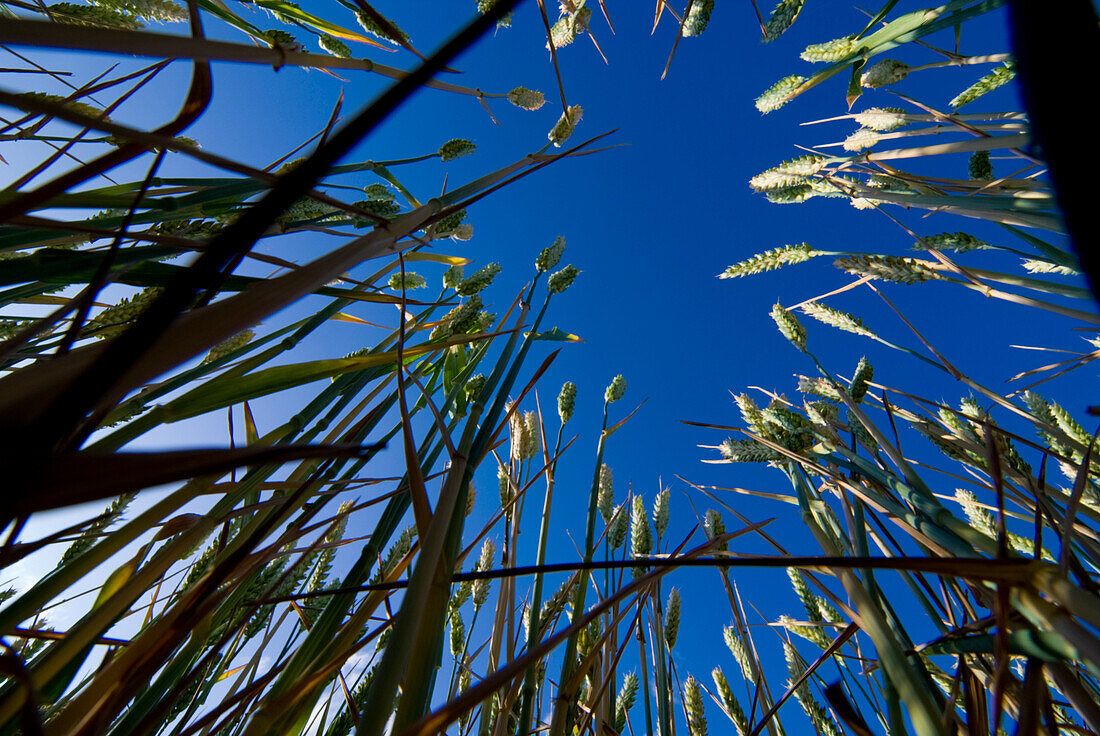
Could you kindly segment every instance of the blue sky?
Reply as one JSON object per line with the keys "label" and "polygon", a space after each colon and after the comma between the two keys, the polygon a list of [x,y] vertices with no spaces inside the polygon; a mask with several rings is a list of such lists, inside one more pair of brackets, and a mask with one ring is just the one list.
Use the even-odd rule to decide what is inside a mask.
{"label": "blue sky", "polygon": [[[468,244],[445,243],[441,250],[504,266],[490,294],[500,312],[531,275],[534,256],[560,234],[567,239],[566,259],[584,271],[572,288],[554,303],[546,324],[583,336],[584,344],[565,346],[542,385],[540,397],[549,420],[558,387],[567,379],[579,384],[578,411],[569,429],[582,435],[561,466],[550,560],[569,560],[583,535],[583,517],[572,510],[586,503],[604,388],[617,373],[628,379],[627,397],[613,408],[615,420],[645,399],[647,405],[610,442],[605,460],[614,470],[618,501],[629,487],[651,500],[662,484],[673,487],[672,537],[688,533],[695,521],[678,474],[695,483],[787,493],[786,479],[771,469],[701,463],[728,434],[687,426],[680,420],[739,425],[732,396],[752,386],[795,394],[795,373],[813,374],[813,366],[780,336],[767,313],[777,300],[789,305],[838,288],[851,280],[824,259],[739,281],[715,278],[726,266],[765,249],[806,241],[818,249],[905,253],[913,240],[885,217],[824,198],[801,205],[773,206],[748,188],[749,177],[798,153],[795,147],[842,140],[857,127],[850,120],[803,128],[798,123],[845,113],[843,80],[835,79],[779,111],[762,117],[752,100],[779,77],[811,67],[796,58],[805,44],[828,40],[861,28],[865,17],[846,4],[810,2],[792,32],[764,46],[749,3],[719,2],[705,35],[681,41],[667,79],[659,80],[676,30],[667,15],[651,36],[652,7],[608,0],[616,34],[595,11],[592,28],[611,64],[605,65],[587,37],[558,52],[568,103],[584,106],[584,117],[571,143],[617,128],[604,142],[618,146],[597,155],[561,161],[477,204],[469,213],[475,236]],[[446,177],[452,187],[540,148],[561,110],[536,4],[527,1],[517,10],[512,27],[482,40],[454,64],[464,72],[452,81],[498,93],[520,85],[543,90],[550,102],[533,114],[493,100],[496,127],[475,100],[423,89],[362,144],[349,160],[400,158],[430,152],[452,137],[473,139],[477,153],[446,165],[434,161],[394,171],[422,200],[441,189]],[[345,115],[367,103],[386,83],[379,77],[347,72],[347,84],[321,72],[217,64],[213,107],[188,133],[208,149],[262,167],[320,128],[343,89]],[[1034,313],[934,283],[918,287],[886,286],[886,293],[952,361],[993,387],[1018,372],[1052,361],[1049,355],[1003,348],[1008,343],[1085,350],[1080,333],[1054,332],[1034,320]],[[820,325],[809,325],[811,346],[829,368],[846,377],[865,353],[887,383],[955,403],[966,389],[906,356]],[[705,676],[727,618],[712,572],[677,575],[689,616],[703,611],[705,621],[680,646],[681,678],[698,658],[697,675]],[[470,16],[474,1],[379,5],[427,53]],[[751,519],[777,516],[773,532],[795,551],[817,551],[800,527],[794,507],[731,494],[726,500]],[[985,69],[925,71],[896,88],[938,107],[983,73]],[[829,304],[861,315],[880,334],[916,348],[918,341],[869,291],[844,293]],[[150,125],[181,99],[188,68],[179,63],[156,84],[165,108],[127,106],[115,118]],[[738,575],[741,586],[775,586],[757,598],[770,616],[797,606],[781,572]],[[970,54],[1006,51],[1003,13],[968,26],[963,49]],[[340,355],[367,344],[359,326],[332,324],[308,347],[317,354]],[[900,216],[922,235],[964,229],[982,237],[1006,237],[986,225],[908,212]],[[208,445],[225,441],[221,417],[164,439],[179,444]],[[304,262],[320,247],[304,235],[272,251]],[[308,390],[256,407],[261,425],[278,423],[284,405]],[[302,7],[353,27],[351,15],[330,3],[302,2]],[[486,518],[493,509],[494,468],[485,468],[478,513]],[[1006,88],[982,102],[983,109],[1019,109],[1013,90]],[[533,557],[537,499],[528,505],[524,557]],[[854,108],[898,104],[886,91],[870,91]],[[415,63],[410,54],[366,52],[377,60],[405,68]],[[926,52],[903,48],[896,57],[916,63],[932,60]],[[187,162],[169,162],[164,173],[201,171]],[[965,156],[944,164],[959,178],[965,178]],[[242,41],[240,36],[210,24],[210,35]],[[419,269],[437,288],[442,270]],[[700,512],[713,504],[691,492]],[[530,357],[532,368],[550,351],[546,348]],[[1015,270],[1010,259],[1001,259],[1001,270]],[[1068,387],[1059,398],[1074,406]]]}

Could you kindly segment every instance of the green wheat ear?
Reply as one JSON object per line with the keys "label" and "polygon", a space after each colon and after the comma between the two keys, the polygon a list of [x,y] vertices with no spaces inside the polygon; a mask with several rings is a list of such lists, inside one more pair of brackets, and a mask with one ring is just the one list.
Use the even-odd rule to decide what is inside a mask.
{"label": "green wheat ear", "polygon": [[798,388],[802,393],[833,401],[840,401],[840,395],[836,388],[829,380],[819,377],[810,377],[798,375]]}
{"label": "green wheat ear", "polygon": [[991,247],[988,243],[964,232],[957,232],[953,233],[945,233],[924,237],[922,242],[915,243],[912,250],[923,250],[927,248],[934,250],[953,250],[960,253],[980,249],[987,249]]}
{"label": "green wheat ear", "polygon": [[729,462],[776,462],[785,459],[780,453],[753,440],[738,440],[728,439],[720,445],[719,449],[724,459]]}
{"label": "green wheat ear", "polygon": [[633,705],[637,694],[639,683],[636,675],[632,672],[624,676],[621,687],[615,702],[615,728],[621,735],[626,727],[629,712]]}
{"label": "green wheat ear", "polygon": [[804,183],[765,191],[764,193],[769,202],[777,204],[797,204],[819,195],[811,183]]}
{"label": "green wheat ear", "polygon": [[546,272],[555,267],[559,262],[565,250],[565,238],[559,235],[552,244],[541,251],[537,257],[535,262],[536,270],[541,273]]}
{"label": "green wheat ear", "polygon": [[[708,540],[714,540],[726,534],[726,528],[721,513],[713,509],[708,509],[704,518],[704,531]],[[728,542],[721,542],[713,548],[720,551],[728,551]]]}
{"label": "green wheat ear", "polygon": [[677,640],[680,621],[681,601],[680,595],[678,589],[672,588],[670,592],[665,610],[665,620],[664,635],[667,645],[671,650],[675,645]]}
{"label": "green wheat ear", "polygon": [[832,63],[850,56],[858,47],[858,40],[851,36],[847,36],[826,42],[807,46],[799,58],[809,62],[821,62]]}
{"label": "green wheat ear", "polygon": [[452,139],[441,146],[437,153],[443,162],[447,162],[473,153],[476,149],[476,145],[472,141],[465,139]]}
{"label": "green wheat ear", "polygon": [[805,352],[807,347],[805,328],[800,324],[793,314],[777,302],[771,310],[770,315],[783,336],[802,351]]}
{"label": "green wheat ear", "polygon": [[409,290],[427,287],[427,280],[422,276],[413,272],[406,272],[403,277],[401,273],[396,273],[391,276],[388,283],[389,288],[395,290]]}
{"label": "green wheat ear", "polygon": [[992,72],[984,76],[950,101],[948,105],[957,109],[973,102],[982,96],[1006,84],[1014,79],[1016,75],[1015,62],[1006,62],[1002,67],[995,68]]}
{"label": "green wheat ear", "polygon": [[670,518],[670,489],[666,488],[659,491],[655,498],[653,508],[653,521],[658,541],[662,538],[667,528]]}
{"label": "green wheat ear", "polygon": [[1024,259],[1021,264],[1025,270],[1030,273],[1053,274],[1071,276],[1075,276],[1080,275],[1081,271],[1064,265],[1054,264],[1047,261],[1028,259]]}
{"label": "green wheat ear", "polygon": [[781,107],[787,103],[791,94],[805,82],[806,78],[799,75],[790,75],[779,80],[756,99],[755,106],[762,113],[769,113]]}
{"label": "green wheat ear", "polygon": [[712,678],[722,703],[735,729],[738,736],[748,736],[751,732],[750,724],[739,702],[735,696],[720,666],[712,669]]}
{"label": "green wheat ear", "polygon": [[548,279],[548,292],[553,295],[561,293],[570,287],[576,277],[581,272],[574,265],[570,264],[553,274]]}
{"label": "green wheat ear", "polygon": [[968,165],[968,174],[970,179],[975,180],[989,180],[993,178],[993,167],[990,159],[990,155],[989,151],[976,151],[969,156]]}
{"label": "green wheat ear", "polygon": [[560,117],[548,134],[548,138],[556,147],[560,147],[573,134],[576,124],[581,121],[583,114],[583,108],[579,105],[573,105],[568,108]]}
{"label": "green wheat ear", "polygon": [[763,41],[768,42],[774,41],[780,35],[790,28],[803,8],[805,0],[780,0],[772,12],[765,26]]}
{"label": "green wheat ear", "polygon": [[763,414],[759,407],[755,402],[748,394],[743,393],[738,395],[735,399],[743,420],[749,428],[758,433],[762,433],[763,421]]}
{"label": "green wheat ear", "polygon": [[[631,549],[632,557],[636,559],[648,556],[652,550],[652,534],[645,508],[644,499],[640,495],[634,497],[633,502],[631,526]],[[632,568],[633,577],[638,578],[645,574],[647,568],[640,566]]]}
{"label": "green wheat ear", "polygon": [[867,328],[859,317],[843,311],[815,302],[808,302],[800,307],[803,313],[823,323],[834,327],[838,329],[856,334],[877,339],[877,335]]}
{"label": "green wheat ear", "polygon": [[615,509],[614,505],[613,484],[613,475],[611,470],[607,464],[601,464],[599,475],[598,486],[597,507],[605,523],[605,525],[610,522]]}
{"label": "green wheat ear", "polygon": [[821,626],[808,626],[804,624],[799,624],[796,620],[789,616],[784,615],[779,617],[778,623],[788,631],[814,644],[823,650],[828,648],[832,641]]}
{"label": "green wheat ear", "polygon": [[341,58],[351,58],[351,50],[343,41],[333,36],[326,34],[321,34],[318,40],[319,45],[323,50],[332,55]]}
{"label": "green wheat ear", "polygon": [[[38,92],[24,92],[16,96],[20,98],[42,102],[51,102],[62,106],[74,112],[103,120],[109,120],[102,110],[87,103],[76,100],[70,100],[60,95]],[[100,213],[96,216],[113,216],[122,212],[109,211]]]}
{"label": "green wheat ear", "polygon": [[171,0],[96,0],[94,4],[103,7],[108,7],[123,12],[128,12],[146,20],[158,22],[182,22],[187,20],[188,15],[185,9]]}
{"label": "green wheat ear", "polygon": [[854,121],[862,127],[881,132],[889,132],[909,124],[905,109],[889,107],[882,108],[873,107],[854,115]]}
{"label": "green wheat ear", "polygon": [[813,154],[807,154],[784,162],[761,173],[750,179],[750,185],[755,191],[760,192],[808,183],[805,178],[814,175],[823,168],[826,161],[825,157]]}
{"label": "green wheat ear", "polygon": [[865,128],[860,128],[848,136],[843,143],[843,147],[846,151],[855,152],[875,146],[879,141],[881,137],[879,133],[873,130]]}
{"label": "green wheat ear", "polygon": [[701,35],[706,29],[709,23],[710,17],[714,7],[714,0],[695,0],[687,17],[684,22],[682,33],[683,37],[695,37]]}
{"label": "green wheat ear", "polygon": [[532,111],[540,109],[546,102],[544,95],[540,91],[527,89],[521,86],[513,89],[507,94],[507,98],[510,103],[516,106],[526,110]]}
{"label": "green wheat ear", "polygon": [[833,263],[836,267],[847,272],[882,280],[905,284],[915,284],[940,278],[939,274],[924,263],[916,259],[893,256],[875,255],[854,255],[839,258]]}
{"label": "green wheat ear", "polygon": [[456,288],[457,293],[462,296],[472,296],[478,294],[490,285],[496,276],[500,273],[501,269],[500,265],[496,263],[490,263],[475,272],[458,284]]}
{"label": "green wheat ear", "polygon": [[857,403],[861,402],[868,390],[870,381],[873,379],[874,371],[872,366],[866,357],[861,357],[859,361],[848,389],[849,396]]}
{"label": "green wheat ear", "polygon": [[386,19],[389,23],[397,32],[400,38],[396,39],[392,38],[376,21],[362,10],[357,10],[355,14],[358,23],[365,31],[379,38],[389,41],[408,41],[410,36],[406,33],[390,20]]}
{"label": "green wheat ear", "polygon": [[702,689],[694,678],[689,676],[684,686],[684,703],[687,717],[690,736],[707,736],[707,726]]}
{"label": "green wheat ear", "polygon": [[245,345],[252,340],[255,334],[253,330],[247,329],[234,335],[222,342],[212,348],[202,362],[207,363],[217,360],[237,350]]}
{"label": "green wheat ear", "polygon": [[567,423],[572,417],[574,412],[577,389],[576,385],[572,382],[567,381],[563,384],[558,397],[558,409],[559,417],[563,425]]}
{"label": "green wheat ear", "polygon": [[112,28],[117,28],[127,30],[138,30],[144,26],[135,16],[105,7],[86,5],[78,5],[66,2],[60,2],[48,5],[49,14],[58,22],[82,26]]}
{"label": "green wheat ear", "polygon": [[621,399],[625,395],[626,385],[626,381],[622,374],[615,376],[606,389],[604,399],[607,404],[613,403]]}
{"label": "green wheat ear", "polygon": [[903,80],[908,76],[910,69],[909,65],[893,59],[885,59],[868,68],[861,77],[860,82],[863,87],[876,88],[890,85]]}

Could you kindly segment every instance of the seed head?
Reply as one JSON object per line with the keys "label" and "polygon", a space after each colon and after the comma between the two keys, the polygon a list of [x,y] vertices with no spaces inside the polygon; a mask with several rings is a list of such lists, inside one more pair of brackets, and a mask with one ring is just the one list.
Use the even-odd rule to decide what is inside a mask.
{"label": "seed head", "polygon": [[861,86],[871,88],[877,88],[890,85],[903,80],[908,75],[910,68],[907,64],[893,59],[886,59],[873,65],[864,72],[861,78]]}
{"label": "seed head", "polygon": [[532,111],[540,109],[546,102],[544,95],[540,91],[527,89],[521,86],[514,89],[508,93],[507,98],[509,102],[516,106],[526,110]]}
{"label": "seed head", "polygon": [[781,454],[751,439],[741,440],[728,439],[720,445],[719,449],[724,459],[730,462],[774,462],[784,459]]}
{"label": "seed head", "polygon": [[854,120],[862,127],[881,132],[889,132],[909,124],[905,110],[891,107],[881,108],[873,107],[855,115]]}
{"label": "seed head", "polygon": [[845,271],[883,280],[906,284],[915,284],[940,278],[937,272],[919,260],[894,256],[872,255],[853,255],[839,258],[833,262],[835,266]]}
{"label": "seed head", "polygon": [[834,401],[840,401],[840,395],[832,383],[823,378],[802,376],[798,376],[799,382],[798,386],[800,391],[807,394]]}
{"label": "seed head", "polygon": [[378,183],[372,183],[363,188],[367,199],[371,201],[388,202],[392,202],[396,199],[392,190],[384,184]]}
{"label": "seed head", "polygon": [[615,728],[618,733],[623,733],[626,726],[629,711],[633,705],[638,691],[638,677],[632,672],[624,676],[621,687],[615,702]]}
{"label": "seed head", "polygon": [[992,72],[984,76],[949,102],[950,106],[957,109],[974,101],[986,94],[1013,80],[1016,75],[1016,67],[1015,62],[1005,62],[1003,67],[995,68]]}
{"label": "seed head", "polygon": [[438,154],[443,162],[447,162],[472,153],[476,150],[476,146],[472,141],[465,139],[452,139],[442,145],[438,151]]}
{"label": "seed head", "polygon": [[782,163],[759,174],[750,179],[750,185],[755,191],[759,192],[806,183],[806,178],[815,174],[823,168],[826,161],[825,157],[812,154],[807,154]]}
{"label": "seed head", "polygon": [[825,62],[830,63],[839,61],[851,55],[857,48],[857,40],[853,37],[847,36],[823,43],[808,45],[799,57],[804,60],[810,62]]}
{"label": "seed head", "polygon": [[445,288],[457,289],[458,285],[463,281],[464,277],[463,272],[464,270],[462,265],[456,265],[449,268],[443,275],[443,284]]}
{"label": "seed head", "polygon": [[716,667],[712,672],[712,678],[720,698],[731,718],[738,736],[747,736],[751,731],[749,723],[724,674],[721,667]]}
{"label": "seed head", "polygon": [[769,202],[780,204],[786,204],[801,203],[818,195],[813,184],[809,181],[805,183],[773,189],[765,191],[765,195]]}
{"label": "seed head", "polygon": [[812,318],[841,330],[868,337],[875,338],[875,334],[864,326],[861,319],[849,313],[838,310],[818,302],[809,302],[801,306],[801,311]]}
{"label": "seed head", "polygon": [[351,55],[351,50],[343,41],[333,36],[326,34],[322,34],[319,38],[318,43],[322,49],[332,55],[342,58],[349,58]]}
{"label": "seed head", "polygon": [[568,422],[572,417],[574,412],[577,387],[573,382],[566,381],[563,385],[559,393],[558,400],[558,411],[560,419],[563,425]]}
{"label": "seed head", "polygon": [[565,238],[559,235],[555,240],[553,244],[542,250],[536,259],[535,265],[538,272],[547,272],[558,264],[565,249]]}
{"label": "seed head", "polygon": [[858,404],[868,392],[869,384],[873,377],[873,367],[865,357],[861,357],[856,369],[849,387],[848,392],[852,399]]}
{"label": "seed head", "polygon": [[953,250],[960,253],[978,249],[986,249],[991,247],[988,243],[964,232],[956,232],[954,233],[943,233],[923,238],[923,243],[919,242],[913,245],[913,250],[922,250],[928,248],[935,250]]}
{"label": "seed head", "polygon": [[666,643],[670,649],[674,647],[677,640],[680,620],[680,614],[681,604],[680,595],[677,589],[673,588],[669,594],[664,616],[665,620],[664,633]]}
{"label": "seed head", "polygon": [[215,361],[226,356],[244,346],[253,339],[255,332],[249,329],[238,333],[225,340],[212,348],[202,362],[207,363]]}
{"label": "seed head", "polygon": [[607,537],[609,546],[613,550],[617,550],[625,542],[629,516],[629,512],[625,507],[625,502],[616,507],[612,515],[612,520],[607,530]]}
{"label": "seed head", "polygon": [[791,26],[801,11],[805,0],[780,0],[772,12],[765,26],[763,41],[770,42],[774,40]]}
{"label": "seed head", "polygon": [[538,414],[534,411],[529,411],[524,414],[524,431],[523,438],[526,444],[523,449],[524,459],[530,459],[536,456],[541,447],[541,425]]}
{"label": "seed head", "polygon": [[659,542],[668,526],[670,515],[670,490],[666,488],[658,492],[655,498],[653,509],[653,520]]}
{"label": "seed head", "polygon": [[576,124],[580,122],[583,114],[583,108],[579,105],[574,105],[569,107],[567,111],[563,113],[557,122],[548,134],[548,138],[556,147],[560,147],[573,134]]}
{"label": "seed head", "polygon": [[802,351],[806,352],[806,333],[805,329],[792,314],[777,302],[772,309],[770,315],[784,337]]}
{"label": "seed head", "polygon": [[419,288],[423,288],[427,286],[426,279],[421,275],[411,272],[406,272],[403,279],[400,273],[394,274],[390,277],[388,285],[391,289],[398,290],[404,289],[409,290]]}
{"label": "seed head", "polygon": [[694,0],[690,11],[683,24],[682,36],[687,37],[693,37],[701,35],[706,29],[710,19],[714,6],[714,0]]}
{"label": "seed head", "polygon": [[[495,546],[492,540],[486,539],[481,550],[481,553],[475,569],[483,572],[492,569],[495,552]],[[487,600],[490,588],[490,579],[480,579],[473,582],[472,597],[475,609],[479,609]]]}
{"label": "seed head", "polygon": [[968,165],[968,173],[971,180],[989,180],[993,178],[993,169],[989,151],[976,151],[969,156]]}
{"label": "seed head", "polygon": [[457,334],[467,334],[472,328],[481,326],[477,318],[482,305],[480,296],[475,295],[466,302],[453,309],[442,318],[439,325],[432,332],[429,339],[435,340]]}
{"label": "seed head", "polygon": [[289,52],[303,52],[305,47],[290,34],[284,31],[276,29],[273,29],[262,32],[261,36],[273,47],[280,47]]}
{"label": "seed head", "polygon": [[684,697],[690,736],[707,736],[707,727],[702,690],[694,678],[689,676],[684,686]]}
{"label": "seed head", "polygon": [[794,91],[800,87],[807,79],[799,75],[791,75],[781,79],[757,98],[755,102],[756,108],[762,113],[769,113],[785,105]]}
{"label": "seed head", "polygon": [[451,654],[457,660],[462,656],[465,644],[465,628],[461,616],[455,611],[451,616],[450,642]]}
{"label": "seed head", "polygon": [[[704,518],[704,530],[708,540],[713,540],[726,534],[726,528],[721,513],[713,509],[708,509]],[[728,550],[728,542],[723,542],[714,548],[723,551]]]}
{"label": "seed head", "polygon": [[396,26],[393,22],[386,19],[389,24],[400,38],[400,39],[393,38],[388,31],[384,30],[380,24],[372,17],[363,11],[359,9],[356,13],[356,18],[359,24],[364,30],[373,35],[384,40],[391,41],[403,40],[408,41],[409,37],[404,31]]}
{"label": "seed head", "polygon": [[620,373],[614,378],[605,391],[605,403],[613,403],[619,400],[624,396],[626,388],[626,380]]}
{"label": "seed head", "polygon": [[551,294],[558,294],[564,292],[572,284],[576,277],[581,272],[574,266],[570,264],[551,275],[548,279],[548,292]]}
{"label": "seed head", "polygon": [[490,285],[495,277],[501,270],[500,264],[494,263],[490,263],[480,269],[470,276],[466,278],[456,287],[456,291],[463,296],[471,296],[477,294]]}
{"label": "seed head", "polygon": [[843,144],[845,150],[854,152],[872,147],[878,143],[880,139],[880,135],[876,132],[870,129],[864,128],[860,128],[846,138]]}
{"label": "seed head", "polygon": [[730,266],[718,278],[736,278],[777,269],[785,265],[802,263],[820,254],[806,243],[794,245],[789,245],[754,255],[750,258]]}
{"label": "seed head", "polygon": [[51,16],[58,22],[80,26],[118,28],[129,30],[136,30],[142,28],[143,24],[133,15],[102,6],[81,5],[65,2],[59,2],[48,6]]}
{"label": "seed head", "polygon": [[599,475],[598,486],[597,507],[606,524],[610,521],[614,512],[613,483],[613,477],[612,472],[607,464],[601,464]]}
{"label": "seed head", "polygon": [[[633,503],[631,538],[631,550],[633,558],[638,558],[648,556],[652,550],[652,535],[645,507],[644,500],[641,496],[634,496]],[[646,568],[636,567],[634,571],[634,577],[639,577],[644,574]]]}

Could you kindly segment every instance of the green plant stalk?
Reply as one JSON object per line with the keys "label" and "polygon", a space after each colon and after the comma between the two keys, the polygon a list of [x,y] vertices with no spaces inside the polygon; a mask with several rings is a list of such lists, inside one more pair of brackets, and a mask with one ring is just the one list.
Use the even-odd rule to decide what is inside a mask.
{"label": "green plant stalk", "polygon": [[654,644],[655,666],[655,681],[657,695],[658,723],[660,736],[672,736],[672,685],[668,673],[668,663],[672,655],[664,635],[665,625],[660,584],[658,583],[653,595],[650,619]]}
{"label": "green plant stalk", "polygon": [[637,639],[639,646],[639,659],[641,671],[640,685],[645,697],[644,700],[644,708],[646,723],[646,732],[647,736],[653,736],[653,724],[651,712],[651,690],[648,675],[648,671],[646,651],[646,645],[644,633],[644,626],[640,620],[637,627]]}
{"label": "green plant stalk", "polygon": [[[473,471],[485,456],[491,432],[522,366],[547,310],[552,295],[548,293],[536,317],[496,395],[496,400],[479,432],[469,442],[469,456],[474,460],[465,468],[460,501],[463,509]],[[411,724],[427,712],[435,673],[442,650],[444,626],[440,625],[427,629],[437,638],[436,653],[431,661],[426,656],[410,664],[402,698],[394,725],[394,730],[401,730],[402,726]],[[436,586],[438,593],[425,621],[444,621],[446,614],[446,604],[449,597],[450,579],[461,544],[462,529],[465,518],[463,514],[456,514],[451,527],[447,555],[440,564]],[[532,282],[528,295],[529,300],[539,280],[538,274]],[[477,423],[472,421],[467,424],[467,432],[471,434]],[[496,368],[503,368],[507,350]],[[513,331],[509,344],[519,336]],[[486,389],[494,382],[490,376]],[[464,456],[461,448],[458,455]],[[409,681],[417,685],[410,686]],[[426,670],[431,667],[431,674]]]}
{"label": "green plant stalk", "polygon": [[[556,464],[556,460],[546,470],[546,489],[541,519],[538,546],[536,556],[536,564],[541,566],[545,563],[546,549],[548,541]],[[532,714],[532,705],[536,691],[537,662],[528,669],[524,679],[518,725],[519,733],[529,733]],[[540,572],[536,575],[530,604],[529,639],[539,635],[544,574]],[[557,457],[560,451],[564,424],[559,425],[554,451],[551,457]]]}
{"label": "green plant stalk", "polygon": [[[554,705],[550,736],[564,736],[565,731],[575,725],[571,723],[572,701],[577,693],[563,690],[572,679],[577,666],[577,635],[569,637],[565,650],[560,679],[560,689]],[[593,557],[595,532],[595,519],[598,513],[598,498],[600,474],[607,436],[608,404],[605,399],[603,410],[603,416],[600,436],[598,441],[595,466],[590,492],[586,524],[586,534],[583,560],[585,564],[591,562]],[[579,616],[584,610],[587,582],[582,580],[574,594],[572,604],[575,617]]]}
{"label": "green plant stalk", "polygon": [[[531,330],[525,339],[487,414],[480,432],[476,433],[480,410],[480,401],[472,410],[457,454],[441,495],[431,526],[438,539],[425,541],[394,625],[394,632],[379,667],[380,676],[373,681],[359,726],[362,736],[379,736],[389,718],[386,703],[392,703],[400,683],[406,687],[399,709],[398,722],[410,722],[422,715],[406,705],[427,702],[421,692],[426,689],[428,674],[438,663],[438,656],[421,656],[410,662],[413,646],[433,652],[442,651],[443,626],[438,625],[446,615],[446,602],[454,560],[449,558],[457,552],[462,520],[455,520],[456,530],[452,530],[450,518],[443,522],[443,516],[453,514],[455,499],[466,494],[473,469],[481,460],[512,385],[549,304],[549,293]],[[513,332],[483,391],[492,391],[504,372],[519,333]],[[444,542],[452,541],[449,555],[445,556]],[[539,280],[536,276],[529,291],[530,296]],[[527,310],[525,305],[518,318],[522,322]],[[432,600],[432,587],[439,591]],[[423,674],[424,680],[415,679],[416,674]],[[435,529],[445,523],[447,529]],[[424,607],[430,603],[434,606],[429,610]],[[458,531],[457,536],[446,531]]]}

